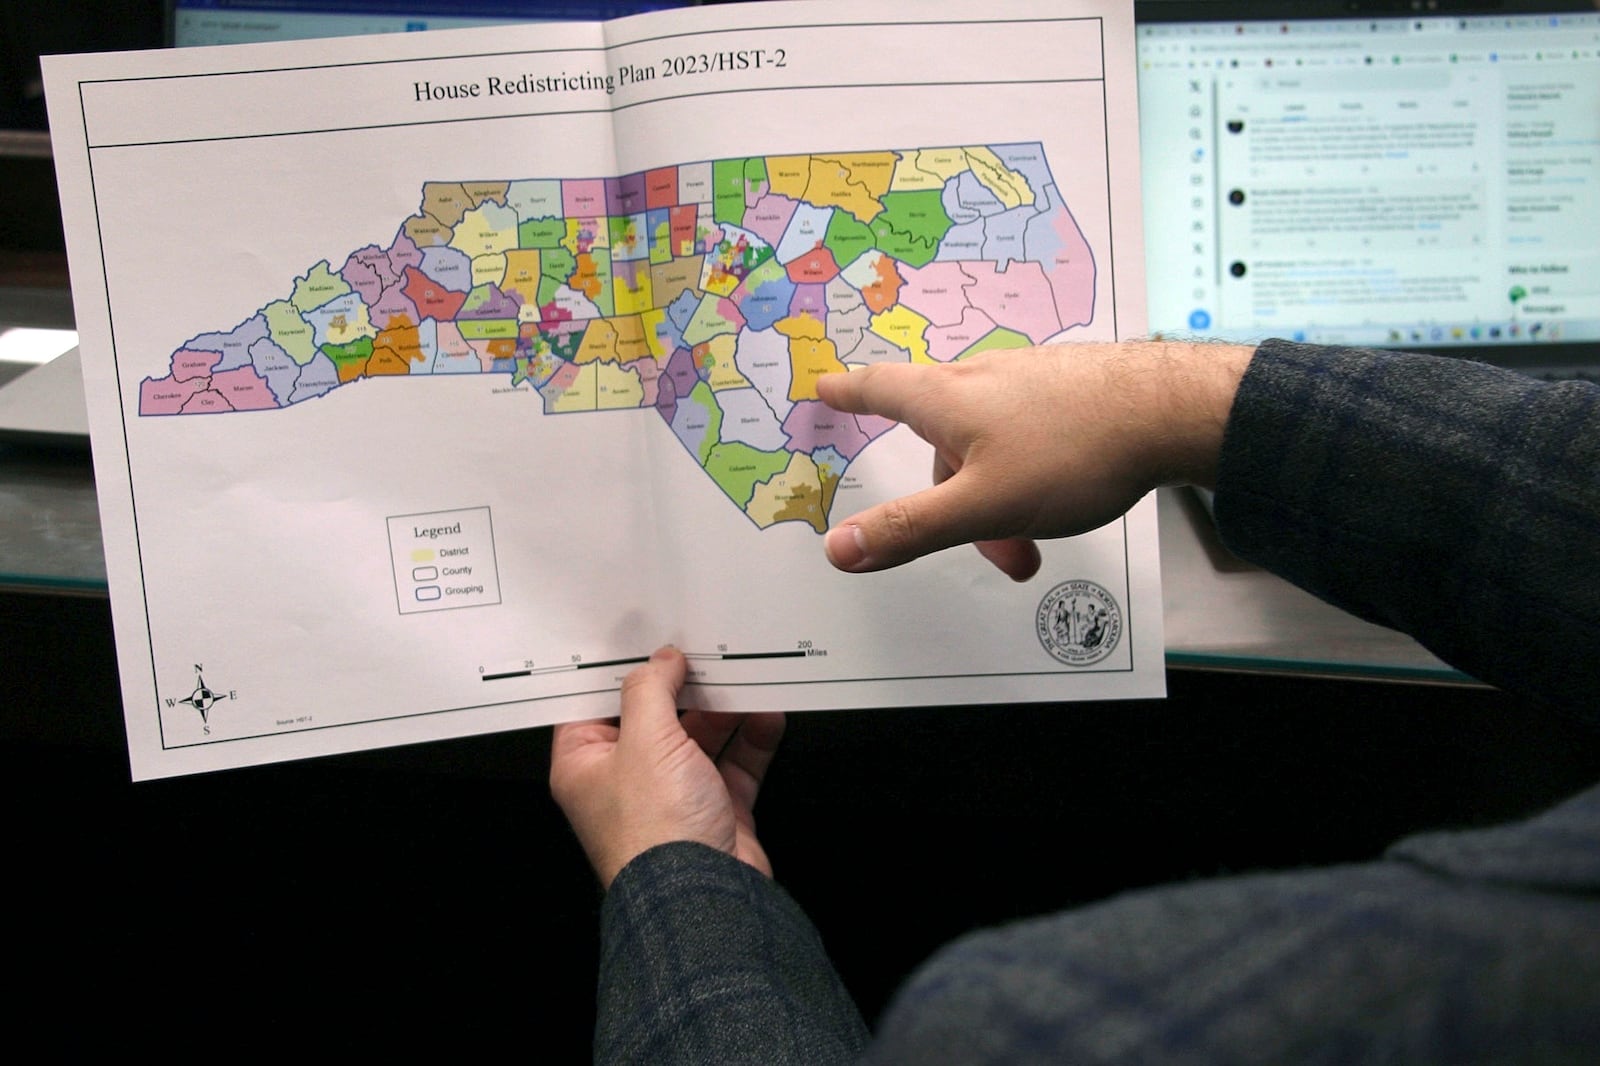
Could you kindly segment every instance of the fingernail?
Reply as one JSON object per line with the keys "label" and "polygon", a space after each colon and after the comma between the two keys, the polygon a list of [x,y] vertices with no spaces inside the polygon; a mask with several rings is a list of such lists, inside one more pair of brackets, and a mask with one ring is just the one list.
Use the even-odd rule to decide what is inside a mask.
{"label": "fingernail", "polygon": [[675,645],[667,644],[658,648],[651,654],[650,659],[659,661],[672,659],[678,652]]}
{"label": "fingernail", "polygon": [[853,524],[846,524],[830,530],[825,539],[825,552],[832,565],[842,570],[852,570],[861,565],[866,558],[866,548],[860,527]]}

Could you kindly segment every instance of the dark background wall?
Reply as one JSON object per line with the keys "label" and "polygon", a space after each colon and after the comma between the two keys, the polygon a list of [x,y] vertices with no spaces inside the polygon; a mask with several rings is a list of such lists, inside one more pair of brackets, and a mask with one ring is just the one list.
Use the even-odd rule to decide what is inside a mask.
{"label": "dark background wall", "polygon": [[47,54],[160,47],[165,39],[163,0],[55,0],[36,3],[11,2],[0,6],[0,189],[4,189],[8,207],[0,216],[0,271],[22,256],[61,252],[64,248],[52,161],[26,144],[6,143],[6,134],[18,131],[43,132],[47,127],[39,55]]}
{"label": "dark background wall", "polygon": [[[586,1062],[593,1011],[598,896],[583,857],[546,789],[548,729],[130,785],[106,601],[0,594],[0,775],[10,824],[4,862],[12,888],[5,956],[23,991],[12,995],[13,1014],[64,1047],[125,1046],[200,1054],[244,1047],[371,1054],[447,1049],[458,1055],[518,1049],[534,1062]],[[940,943],[967,930],[1177,879],[1370,858],[1404,832],[1516,818],[1600,779],[1600,737],[1587,728],[1535,713],[1492,691],[1172,671],[1167,701],[795,714],[757,813],[779,879],[808,909],[865,1012],[874,1016],[903,976]]]}
{"label": "dark background wall", "polygon": [[165,33],[163,0],[53,0],[47,3],[9,3],[0,12],[0,129],[47,129],[38,57],[43,54],[149,48],[163,45]]}

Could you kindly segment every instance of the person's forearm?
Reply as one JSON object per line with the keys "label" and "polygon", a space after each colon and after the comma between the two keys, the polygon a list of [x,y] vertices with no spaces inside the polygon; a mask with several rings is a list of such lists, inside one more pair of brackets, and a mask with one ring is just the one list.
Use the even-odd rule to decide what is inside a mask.
{"label": "person's forearm", "polygon": [[1253,356],[1255,346],[1206,342],[1150,341],[1121,345],[1130,365],[1121,373],[1129,386],[1147,385],[1150,391],[1129,406],[1136,412],[1147,412],[1148,424],[1134,436],[1148,444],[1151,485],[1188,484],[1212,488],[1226,425],[1239,384]]}
{"label": "person's forearm", "polygon": [[634,859],[618,876],[604,899],[595,1063],[649,1066],[712,1063],[760,1063],[772,1066],[821,1066],[854,1062],[867,1041],[867,1027],[828,958],[816,930],[795,901],[774,882],[733,857],[696,843],[662,844]]}
{"label": "person's forearm", "polygon": [[1239,390],[1220,457],[1215,512],[1224,543],[1234,551],[1361,616],[1409,633],[1451,664],[1487,682],[1594,712],[1593,695],[1600,682],[1600,583],[1595,531],[1600,521],[1600,389],[1580,383],[1550,384],[1461,360],[1322,348],[1271,341],[1263,343]]}
{"label": "person's forearm", "polygon": [[1071,343],[1018,351],[990,351],[961,362],[939,365],[877,364],[818,379],[818,397],[841,412],[881,416],[905,423],[934,448],[934,487],[848,517],[831,529],[825,547],[834,566],[852,572],[881,570],[957,544],[974,543],[997,566],[1018,581],[1031,577],[1039,562],[1032,540],[1076,535],[1115,520],[1158,485],[1175,481],[1211,482],[1233,393],[1251,357],[1250,347],[1149,341],[1117,344]]}

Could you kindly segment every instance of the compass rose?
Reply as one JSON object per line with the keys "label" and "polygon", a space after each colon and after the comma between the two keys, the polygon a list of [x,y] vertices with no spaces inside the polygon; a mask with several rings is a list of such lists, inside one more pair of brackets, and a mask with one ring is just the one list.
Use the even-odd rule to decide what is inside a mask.
{"label": "compass rose", "polygon": [[203,723],[209,724],[209,710],[219,701],[233,698],[233,694],[215,691],[209,688],[197,665],[196,672],[196,686],[189,696],[175,701],[192,707],[200,713]]}

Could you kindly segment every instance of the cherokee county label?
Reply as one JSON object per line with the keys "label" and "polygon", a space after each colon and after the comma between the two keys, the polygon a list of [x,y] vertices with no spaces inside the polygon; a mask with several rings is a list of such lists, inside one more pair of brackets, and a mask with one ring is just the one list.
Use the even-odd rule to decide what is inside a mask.
{"label": "cherokee county label", "polygon": [[1117,647],[1123,628],[1122,610],[1110,593],[1098,584],[1083,580],[1063,582],[1051,589],[1041,601],[1036,614],[1036,632],[1045,650],[1058,661],[1073,666],[1089,666],[1104,659]]}

